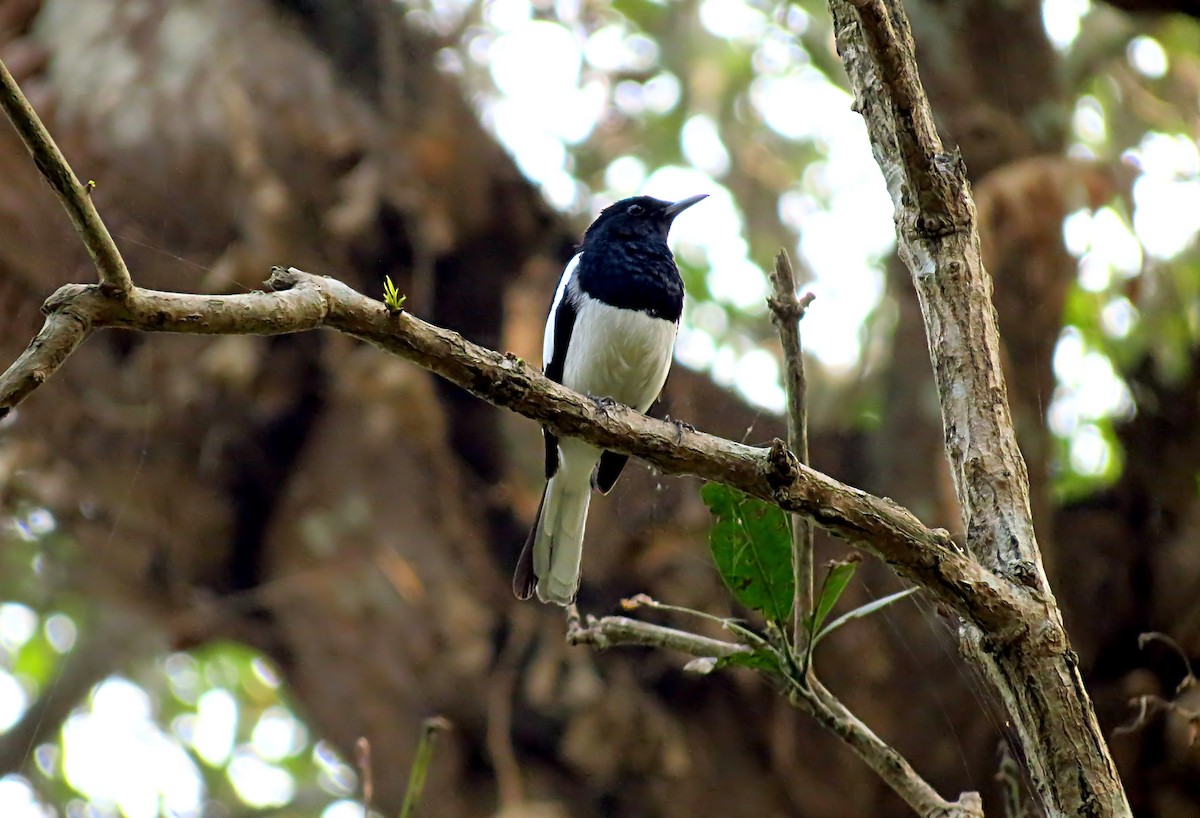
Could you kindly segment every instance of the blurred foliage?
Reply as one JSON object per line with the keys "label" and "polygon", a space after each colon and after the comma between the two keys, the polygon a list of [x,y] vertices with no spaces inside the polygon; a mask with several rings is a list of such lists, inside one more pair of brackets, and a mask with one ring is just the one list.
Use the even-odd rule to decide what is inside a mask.
{"label": "blurred foliage", "polygon": [[[139,789],[159,787],[163,816],[245,814],[245,807],[268,814],[287,806],[291,815],[362,815],[357,774],[328,743],[312,737],[289,701],[276,668],[264,656],[240,644],[219,643],[132,660],[119,674],[97,683],[48,740],[26,748],[26,776],[8,776],[9,785],[31,787],[43,803],[62,806],[68,815],[141,817],[146,804],[129,793]],[[105,651],[119,656],[123,643],[139,637],[94,626],[104,615],[70,594],[45,594],[48,585],[38,581],[42,553],[61,541],[51,516],[43,509],[30,509],[19,519],[9,521],[0,534],[0,551],[8,563],[26,562],[22,572],[5,571],[0,616],[0,737],[20,719],[38,719],[42,700],[53,697],[71,672],[80,651]],[[83,766],[101,770],[106,781],[75,777]],[[189,806],[185,793],[196,787],[200,800]],[[82,758],[75,766],[68,761],[71,752]]]}
{"label": "blurred foliage", "polygon": [[[1091,241],[1069,249],[1080,252],[1080,273],[1065,307],[1063,338],[1081,341],[1085,353],[1104,357],[1127,396],[1100,414],[1083,405],[1067,423],[1050,422],[1057,446],[1055,485],[1061,500],[1081,498],[1120,478],[1123,458],[1116,427],[1137,411],[1137,395],[1131,394],[1121,378],[1147,363],[1164,382],[1175,383],[1189,370],[1191,353],[1200,343],[1200,249],[1194,232],[1200,224],[1193,211],[1200,203],[1200,25],[1178,16],[1133,18],[1098,5],[1081,20],[1081,32],[1063,58],[1075,105],[1070,155],[1125,167],[1134,181],[1111,202],[1094,213]],[[1182,236],[1177,247],[1144,246],[1141,239],[1172,228]],[[1055,401],[1072,396],[1072,371],[1063,371],[1055,360],[1059,386]],[[1109,252],[1115,234],[1129,247],[1116,264]],[[1155,197],[1173,197],[1172,205],[1155,206]],[[1081,455],[1098,443],[1102,456]]]}

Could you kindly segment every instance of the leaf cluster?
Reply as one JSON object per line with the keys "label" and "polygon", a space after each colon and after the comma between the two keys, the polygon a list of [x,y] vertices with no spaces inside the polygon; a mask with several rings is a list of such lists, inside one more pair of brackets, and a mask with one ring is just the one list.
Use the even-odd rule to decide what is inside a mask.
{"label": "leaf cluster", "polygon": [[[766,625],[762,634],[733,619],[721,620],[723,625],[752,649],[692,668],[705,672],[728,665],[747,667],[802,684],[810,668],[812,650],[825,637],[847,623],[869,615],[917,591],[913,587],[860,606],[830,621],[829,617],[854,576],[859,560],[857,556],[829,563],[812,610],[801,619],[806,630],[805,639],[798,642],[791,633],[795,586],[790,519],[781,509],[728,486],[710,482],[700,494],[715,518],[708,540],[715,565],[737,603],[762,615]],[[799,656],[795,644],[807,645]]]}

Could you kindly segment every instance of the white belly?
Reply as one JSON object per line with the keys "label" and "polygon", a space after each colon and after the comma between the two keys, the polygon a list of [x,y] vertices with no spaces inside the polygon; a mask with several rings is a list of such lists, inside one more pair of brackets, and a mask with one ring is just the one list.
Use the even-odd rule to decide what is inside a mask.
{"label": "white belly", "polygon": [[675,322],[652,317],[644,313],[612,307],[580,293],[577,315],[564,365],[563,384],[579,392],[599,397],[608,397],[642,412],[649,408],[661,391],[669,371],[677,329]]}

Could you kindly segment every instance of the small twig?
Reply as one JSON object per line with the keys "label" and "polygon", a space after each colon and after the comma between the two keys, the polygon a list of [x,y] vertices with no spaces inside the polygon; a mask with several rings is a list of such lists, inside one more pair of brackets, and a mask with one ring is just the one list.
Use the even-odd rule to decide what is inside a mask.
{"label": "small twig", "polygon": [[749,647],[621,616],[609,616],[598,619],[590,615],[583,622],[575,606],[568,608],[567,632],[566,637],[570,645],[587,645],[601,651],[614,647],[633,646],[655,647],[679,652],[695,657],[703,658],[707,657],[722,658],[741,653],[752,653]]}
{"label": "small twig", "polygon": [[1176,694],[1180,693],[1197,682],[1190,659],[1179,643],[1167,634],[1155,631],[1141,633],[1138,638],[1139,649],[1145,649],[1146,645],[1152,642],[1158,642],[1169,648],[1181,661],[1185,670],[1185,675],[1177,687]]}
{"label": "small twig", "polygon": [[36,166],[58,196],[84,243],[98,271],[103,286],[114,293],[127,293],[133,285],[124,261],[89,196],[94,184],[90,180],[87,187],[81,184],[49,133],[4,64],[0,60],[0,103],[34,160]]}
{"label": "small twig", "polygon": [[[851,713],[810,674],[807,681],[801,685],[798,676],[787,674],[788,699],[796,707],[809,713],[844,741],[903,798],[921,815],[942,818],[982,818],[982,807],[977,793],[965,793],[953,804],[942,799],[932,787],[919,776],[902,756],[885,743]],[[747,647],[619,616],[596,618],[588,616],[584,624],[575,606],[568,608],[568,628],[567,639],[570,644],[586,644],[600,650],[628,646],[655,647],[677,651],[699,658],[712,658],[752,652]]]}
{"label": "small twig", "polygon": [[904,757],[875,734],[814,677],[810,673],[803,685],[792,680],[788,697],[790,703],[813,716],[817,721],[840,738],[887,784],[920,816],[936,816],[940,818],[983,818],[982,800],[977,792],[962,793],[956,802],[948,802],[914,770]]}
{"label": "small twig", "polygon": [[[793,269],[787,253],[782,248],[776,257],[774,269],[769,277],[774,293],[767,301],[782,344],[784,359],[784,383],[787,400],[788,446],[802,465],[809,465],[807,417],[807,385],[799,323],[815,296],[809,292],[801,299],[797,299]],[[792,515],[794,591],[793,616],[793,650],[798,655],[808,650],[812,636],[805,627],[806,618],[813,605],[813,529],[808,520],[798,515]]]}
{"label": "small twig", "polygon": [[770,649],[769,642],[759,634],[735,619],[717,616],[706,612],[660,602],[644,594],[639,594],[621,600],[621,606],[624,610],[631,611],[642,607],[694,617],[714,623],[742,639],[752,649]]}
{"label": "small twig", "polygon": [[424,788],[438,733],[449,729],[451,725],[449,721],[442,717],[433,717],[423,720],[417,751],[410,771],[408,783],[398,818],[412,818]]}
{"label": "small twig", "polygon": [[362,783],[363,805],[363,818],[370,818],[370,812],[373,799],[373,783],[370,744],[368,739],[364,736],[359,738],[356,743],[356,761]]}

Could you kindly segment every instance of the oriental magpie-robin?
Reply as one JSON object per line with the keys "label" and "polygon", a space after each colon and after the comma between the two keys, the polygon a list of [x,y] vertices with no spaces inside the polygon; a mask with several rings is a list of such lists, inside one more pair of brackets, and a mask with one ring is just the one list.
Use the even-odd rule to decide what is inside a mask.
{"label": "oriental magpie-robin", "polygon": [[[551,307],[544,334],[543,365],[548,378],[593,397],[613,400],[645,413],[660,394],[669,369],[684,298],[683,283],[666,239],[673,219],[707,195],[697,195],[674,203],[644,196],[625,199],[605,208],[587,231],[578,252],[564,270]],[[520,555],[513,581],[514,594],[525,600],[535,592],[542,601],[566,605],[574,601],[579,583],[583,536],[592,488],[608,493],[629,458],[544,429],[546,486],[533,528]]]}

